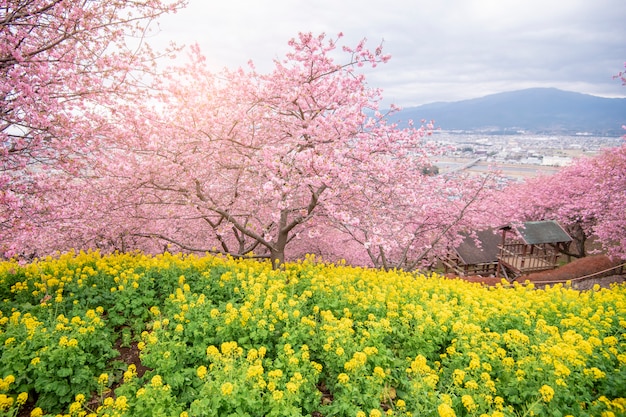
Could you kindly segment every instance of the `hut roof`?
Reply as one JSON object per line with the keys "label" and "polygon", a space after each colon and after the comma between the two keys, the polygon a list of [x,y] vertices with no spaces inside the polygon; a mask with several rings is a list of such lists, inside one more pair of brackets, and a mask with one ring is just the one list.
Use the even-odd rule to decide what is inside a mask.
{"label": "hut roof", "polygon": [[476,232],[476,239],[470,235],[466,236],[460,245],[455,249],[461,261],[467,265],[475,265],[485,263],[496,263],[498,260],[498,245],[500,241],[500,237],[491,228]]}
{"label": "hut roof", "polygon": [[[526,222],[515,229],[524,243],[530,245],[550,243],[560,243],[573,241],[572,239],[567,233],[556,221],[550,220],[546,220],[544,221],[540,221]],[[513,226],[506,226],[499,228],[502,229],[511,230]]]}

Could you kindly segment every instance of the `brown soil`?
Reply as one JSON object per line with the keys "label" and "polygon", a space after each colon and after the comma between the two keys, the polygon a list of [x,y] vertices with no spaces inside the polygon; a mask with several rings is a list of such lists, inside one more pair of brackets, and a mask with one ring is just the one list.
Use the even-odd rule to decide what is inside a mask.
{"label": "brown soil", "polygon": [[[582,290],[591,289],[596,284],[606,288],[615,283],[621,283],[626,281],[626,267],[619,275],[614,272],[587,278],[582,278],[620,265],[623,261],[613,261],[608,257],[604,255],[597,255],[577,259],[563,266],[553,270],[544,271],[523,276],[516,280],[521,283],[529,281],[538,287],[571,281],[573,288]],[[493,286],[502,282],[502,278],[474,276],[460,277],[465,281],[481,283],[485,285]]]}
{"label": "brown soil", "polygon": [[565,281],[589,275],[609,269],[618,266],[623,261],[613,261],[608,257],[604,255],[597,255],[595,256],[589,256],[575,260],[567,264],[556,269],[527,275],[522,279],[533,282],[550,281]]}
{"label": "brown soil", "polygon": [[140,351],[137,342],[132,342],[129,347],[116,346],[115,349],[121,354],[115,359],[121,361],[128,365],[133,364],[136,366],[137,373],[138,377],[142,377],[147,371],[151,370],[150,368],[146,367],[141,363],[140,356]]}

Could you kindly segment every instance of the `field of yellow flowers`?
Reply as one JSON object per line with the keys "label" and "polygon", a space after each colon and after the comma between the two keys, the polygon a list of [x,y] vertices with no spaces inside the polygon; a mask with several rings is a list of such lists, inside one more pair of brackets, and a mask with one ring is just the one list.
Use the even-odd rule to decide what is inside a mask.
{"label": "field of yellow flowers", "polygon": [[[120,254],[78,253],[63,254],[20,266],[17,262],[0,262],[0,415],[129,416],[341,416],[360,417],[401,416],[625,416],[626,408],[626,286],[580,292],[561,285],[541,291],[525,285],[486,287],[461,281],[394,271],[389,272],[325,264],[311,258],[276,271],[267,263],[207,256]],[[137,351],[136,362],[119,353]]]}

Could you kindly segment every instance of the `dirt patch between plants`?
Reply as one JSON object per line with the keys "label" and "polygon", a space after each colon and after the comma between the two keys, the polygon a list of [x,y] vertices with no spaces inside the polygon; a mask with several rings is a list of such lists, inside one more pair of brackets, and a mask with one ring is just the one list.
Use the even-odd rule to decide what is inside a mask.
{"label": "dirt patch between plants", "polygon": [[115,359],[123,362],[128,365],[134,364],[136,368],[137,374],[138,377],[142,377],[145,373],[151,369],[145,366],[141,363],[140,356],[140,352],[137,342],[132,342],[129,347],[116,346],[115,348],[119,353],[119,357],[115,358]]}

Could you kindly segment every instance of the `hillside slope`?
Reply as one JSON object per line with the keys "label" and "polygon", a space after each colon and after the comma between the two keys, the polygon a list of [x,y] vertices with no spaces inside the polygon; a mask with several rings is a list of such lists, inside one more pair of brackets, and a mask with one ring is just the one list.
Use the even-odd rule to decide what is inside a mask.
{"label": "hillside slope", "polygon": [[622,125],[626,124],[626,98],[606,98],[549,88],[533,88],[523,90],[494,94],[479,98],[455,102],[444,102],[428,104],[416,107],[405,108],[395,116],[395,121],[418,120],[435,120],[437,126],[444,130],[484,131],[497,132],[513,132],[521,130],[536,133],[575,133],[584,132],[596,135],[618,136],[623,134]]}

